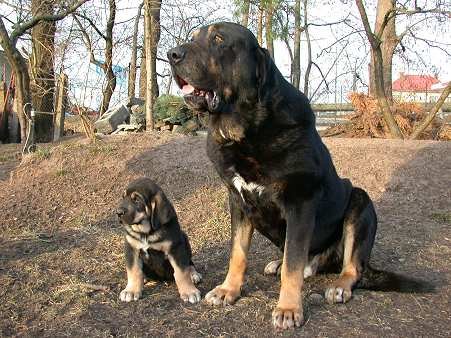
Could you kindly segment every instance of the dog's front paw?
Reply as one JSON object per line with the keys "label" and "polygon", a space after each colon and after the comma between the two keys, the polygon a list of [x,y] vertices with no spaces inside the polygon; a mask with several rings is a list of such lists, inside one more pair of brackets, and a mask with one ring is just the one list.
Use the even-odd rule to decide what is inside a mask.
{"label": "dog's front paw", "polygon": [[199,284],[202,280],[202,275],[196,271],[194,267],[193,267],[190,273],[191,281],[195,284]]}
{"label": "dog's front paw", "polygon": [[140,298],[142,294],[142,290],[133,290],[128,288],[124,288],[126,289],[122,290],[119,296],[120,300],[125,302],[136,301]]}
{"label": "dog's front paw", "polygon": [[303,313],[302,309],[298,308],[293,308],[287,309],[279,307],[276,307],[272,314],[272,318],[273,326],[277,329],[283,329],[283,330],[301,326],[304,322]]}
{"label": "dog's front paw", "polygon": [[352,294],[352,292],[350,288],[346,288],[339,286],[332,286],[328,288],[327,288],[325,292],[325,296],[326,300],[329,304],[340,303],[346,303],[351,298]]}
{"label": "dog's front paw", "polygon": [[220,285],[208,292],[204,299],[211,305],[230,305],[234,304],[240,295],[240,289],[229,288],[222,286],[224,285]]}
{"label": "dog's front paw", "polygon": [[188,302],[194,304],[200,302],[201,298],[201,293],[198,289],[193,286],[192,288],[181,291],[180,292],[180,297],[184,302]]}

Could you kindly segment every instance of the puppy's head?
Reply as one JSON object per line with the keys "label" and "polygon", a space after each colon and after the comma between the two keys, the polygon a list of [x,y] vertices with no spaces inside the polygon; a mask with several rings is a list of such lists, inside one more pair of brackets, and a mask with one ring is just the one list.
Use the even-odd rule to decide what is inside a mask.
{"label": "puppy's head", "polygon": [[159,229],[165,224],[169,222],[174,217],[175,212],[163,192],[153,181],[146,179],[140,179],[131,183],[126,190],[116,212],[122,224],[131,226],[133,231],[148,234]]}

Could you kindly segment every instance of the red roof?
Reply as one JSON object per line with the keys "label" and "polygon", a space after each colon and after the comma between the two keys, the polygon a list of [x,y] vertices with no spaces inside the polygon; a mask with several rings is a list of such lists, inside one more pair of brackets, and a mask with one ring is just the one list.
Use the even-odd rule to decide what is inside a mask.
{"label": "red roof", "polygon": [[431,91],[431,86],[434,84],[439,83],[438,79],[432,76],[428,75],[406,75],[401,73],[399,79],[395,80],[392,85],[392,91],[417,92],[422,92]]}

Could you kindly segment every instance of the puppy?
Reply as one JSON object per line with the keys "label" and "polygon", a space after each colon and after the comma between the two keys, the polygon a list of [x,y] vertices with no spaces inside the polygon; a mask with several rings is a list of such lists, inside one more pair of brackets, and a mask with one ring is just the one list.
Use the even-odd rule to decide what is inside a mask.
{"label": "puppy", "polygon": [[181,299],[185,302],[196,303],[201,300],[201,292],[193,285],[200,282],[202,277],[196,270],[191,259],[192,255],[191,248],[187,236],[181,229],[174,208],[158,185],[148,178],[140,178],[130,183],[125,192],[116,213],[125,229],[125,250],[127,277],[128,281],[126,288],[120,292],[120,300],[127,302],[138,300],[141,296],[145,277],[157,280],[175,280]]}

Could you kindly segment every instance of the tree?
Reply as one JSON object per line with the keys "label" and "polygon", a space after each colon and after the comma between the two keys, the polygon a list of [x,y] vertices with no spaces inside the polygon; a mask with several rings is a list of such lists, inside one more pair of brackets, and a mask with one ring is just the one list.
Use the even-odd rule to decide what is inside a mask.
{"label": "tree", "polygon": [[143,1],[138,7],[137,14],[135,18],[133,35],[132,38],[131,57],[129,69],[128,88],[128,94],[129,98],[134,98],[135,96],[136,73],[137,65],[136,66],[137,58],[137,43],[138,35],[139,21],[141,16],[141,12],[144,4]]}
{"label": "tree", "polygon": [[243,2],[242,0],[241,17],[241,25],[243,25],[245,27],[249,26],[248,25],[249,18],[250,4],[250,0],[244,0]]}
{"label": "tree", "polygon": [[391,110],[390,105],[385,93],[384,86],[383,61],[382,51],[380,39],[381,31],[376,32],[376,34],[372,32],[366,13],[365,9],[361,0],[356,0],[356,2],[364,27],[366,35],[370,43],[371,49],[371,57],[374,62],[373,70],[374,74],[374,85],[375,97],[377,100],[379,108],[387,124],[391,134],[393,137],[402,139],[403,136],[398,126]]}
{"label": "tree", "polygon": [[[103,89],[102,101],[99,110],[99,116],[103,115],[109,107],[110,102],[116,86],[116,77],[113,70],[113,29],[115,24],[116,10],[116,0],[108,0],[108,16],[104,33],[100,30],[94,20],[85,13],[79,13],[73,16],[82,34],[85,45],[90,54],[90,62],[101,68],[106,76],[106,83]],[[98,35],[104,42],[104,51],[105,61],[101,61],[97,59],[94,53],[94,48],[92,39],[88,33],[87,29],[80,20],[79,17],[85,20],[88,24]]]}
{"label": "tree", "polygon": [[[54,55],[56,23],[53,21],[43,21],[33,27],[31,31],[32,39],[32,51],[30,59],[30,65],[31,85],[33,108],[38,111],[48,113],[46,114],[37,114],[35,120],[35,138],[37,142],[50,142],[53,138],[53,116],[51,114],[54,110],[54,90],[55,86],[54,73]],[[32,0],[31,5],[31,11],[33,16],[46,15],[52,15],[54,8],[54,1],[50,0]]]}
{"label": "tree", "polygon": [[274,60],[274,51],[273,30],[273,25],[274,5],[273,0],[266,0],[264,12],[265,12],[265,31],[266,43],[266,47],[272,59]]}
{"label": "tree", "polygon": [[79,0],[73,2],[68,6],[61,6],[55,14],[43,14],[33,15],[29,18],[15,23],[9,33],[3,21],[3,18],[0,14],[0,43],[12,68],[15,79],[15,98],[21,133],[21,140],[25,142],[28,123],[23,110],[30,111],[31,101],[30,78],[27,67],[26,60],[19,51],[17,47],[17,42],[23,35],[42,21],[51,22],[62,20],[68,15],[74,12],[83,4],[88,0]]}
{"label": "tree", "polygon": [[292,79],[292,83],[295,87],[299,89],[300,79],[300,39],[303,29],[301,25],[300,0],[295,0],[294,13],[295,22],[294,31],[294,50],[292,64],[291,73]]}
{"label": "tree", "polygon": [[158,96],[158,87],[156,69],[157,48],[160,37],[160,15],[162,0],[145,0],[144,5],[144,20],[145,26],[144,30],[145,42],[146,66],[146,77],[147,81],[146,96],[146,129],[150,130],[154,129],[154,122],[153,115],[154,105]]}
{"label": "tree", "polygon": [[394,0],[379,0],[377,10],[376,23],[374,33],[371,29],[366,12],[365,8],[361,0],[356,0],[356,4],[365,30],[365,33],[370,44],[371,50],[370,85],[370,91],[377,100],[379,108],[389,128],[391,135],[396,138],[404,138],[395,120],[391,110],[392,96],[391,84],[392,82],[392,60],[395,49],[402,39],[410,30],[413,25],[408,26],[404,33],[398,36],[396,35],[395,18],[398,15],[406,15],[411,16],[415,14],[434,13],[441,15],[449,16],[451,12],[440,9],[443,4],[440,0],[436,2],[437,7],[430,9],[422,9],[415,4],[414,10],[409,10],[404,6],[397,7]]}

